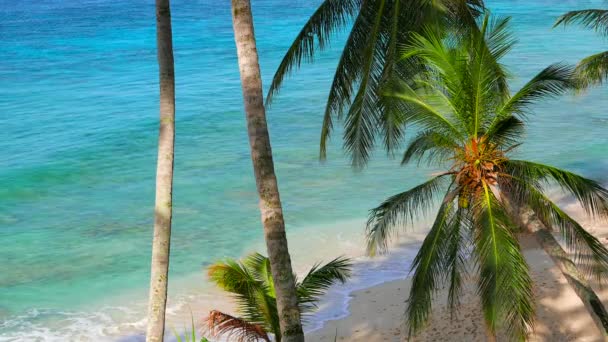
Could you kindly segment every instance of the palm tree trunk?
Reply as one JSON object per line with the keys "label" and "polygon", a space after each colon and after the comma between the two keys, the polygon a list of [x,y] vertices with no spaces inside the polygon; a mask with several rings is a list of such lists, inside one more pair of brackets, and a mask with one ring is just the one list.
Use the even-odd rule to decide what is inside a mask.
{"label": "palm tree trunk", "polygon": [[271,148],[263,102],[262,85],[256,45],[250,1],[246,0],[232,0],[232,15],[242,86],[252,160],[260,202],[261,215],[274,284],[276,293],[280,327],[283,342],[304,341],[304,337],[299,312],[294,280],[288,248],[282,210],[274,167]]}
{"label": "palm tree trunk", "polygon": [[167,294],[172,208],[172,191],[174,156],[175,120],[174,68],[170,6],[169,0],[156,0],[157,35],[157,55],[159,67],[160,89],[160,123],[156,181],[155,215],[154,232],[152,247],[152,257],[147,329],[146,338],[147,342],[156,342],[163,341],[164,335]]}
{"label": "palm tree trunk", "polygon": [[519,215],[525,228],[532,233],[545,252],[549,255],[565,277],[570,285],[581,300],[603,336],[605,341],[608,341],[608,314],[603,304],[586,279],[578,270],[573,261],[569,258],[568,254],[562,247],[550,231],[536,215],[530,210],[526,210]]}

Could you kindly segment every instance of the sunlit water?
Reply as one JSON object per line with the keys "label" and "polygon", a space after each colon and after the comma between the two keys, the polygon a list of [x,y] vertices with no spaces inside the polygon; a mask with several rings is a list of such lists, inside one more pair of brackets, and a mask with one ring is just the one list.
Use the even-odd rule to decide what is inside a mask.
{"label": "sunlit water", "polygon": [[[140,0],[118,1],[100,0],[28,1],[0,0],[0,301],[0,341],[116,340],[120,336],[140,336],[144,328],[153,210],[158,111],[158,95],[153,2]],[[180,328],[189,305],[197,315],[223,302],[205,281],[203,266],[224,256],[237,257],[254,250],[264,251],[245,125],[228,1],[173,1],[174,44],[176,65],[177,129],[170,299],[171,322]],[[300,271],[314,261],[327,260],[341,253],[360,255],[364,219],[368,210],[389,195],[412,186],[429,175],[430,169],[405,167],[379,153],[365,171],[353,173],[335,137],[327,163],[321,165],[316,158],[323,107],[341,46],[342,37],[312,65],[308,65],[289,80],[268,115],[275,161],[294,260]],[[608,166],[608,92],[604,87],[576,97],[568,96],[538,105],[531,119],[524,154],[529,158],[565,167],[606,182]],[[514,75],[514,89],[551,62],[572,61],[608,48],[608,42],[575,27],[550,29],[557,16],[570,9],[601,6],[602,1],[488,0],[495,13],[511,16],[520,42],[505,61]],[[266,87],[284,51],[319,1],[258,0],[253,2],[257,39],[264,82]],[[405,275],[415,246],[410,246],[388,261],[363,261],[351,286],[356,288]],[[324,311],[309,327],[317,327],[320,320],[344,314],[347,288],[338,289]]]}

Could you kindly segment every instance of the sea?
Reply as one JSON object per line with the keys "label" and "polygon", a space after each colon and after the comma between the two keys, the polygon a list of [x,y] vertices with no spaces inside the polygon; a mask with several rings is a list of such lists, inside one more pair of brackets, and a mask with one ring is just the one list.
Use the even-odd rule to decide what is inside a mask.
{"label": "sea", "polygon": [[[156,60],[154,2],[141,0],[0,0],[0,341],[142,341],[144,332],[152,236],[158,125],[158,69]],[[247,135],[230,11],[230,0],[173,0],[172,5],[176,85],[176,129],[173,232],[171,250],[168,328],[180,331],[215,307],[230,307],[230,298],[209,284],[204,267],[225,257],[238,258],[254,251],[265,252]],[[338,31],[327,49],[288,78],[267,115],[293,262],[300,274],[313,264],[345,254],[356,258],[354,281],[333,289],[318,313],[309,320],[306,330],[318,328],[325,320],[345,316],[351,291],[406,276],[419,239],[411,238],[387,256],[372,260],[363,256],[363,236],[367,212],[385,198],[419,183],[434,171],[423,166],[400,166],[399,159],[378,150],[365,170],[353,170],[342,148],[339,129],[333,136],[326,163],[318,160],[320,130],[325,101],[347,31]],[[520,156],[566,168],[607,184],[608,180],[608,87],[599,87],[579,94],[550,99],[534,107],[529,120],[527,137]],[[603,0],[487,0],[488,7],[497,15],[511,16],[518,43],[504,61],[511,73],[514,90],[547,65],[560,61],[575,63],[582,57],[608,49],[608,40],[576,26],[551,28],[558,15],[573,9],[608,6]],[[252,0],[252,5],[264,87],[268,87],[274,72],[287,48],[321,0]],[[420,220],[409,231],[423,233],[429,222]]]}

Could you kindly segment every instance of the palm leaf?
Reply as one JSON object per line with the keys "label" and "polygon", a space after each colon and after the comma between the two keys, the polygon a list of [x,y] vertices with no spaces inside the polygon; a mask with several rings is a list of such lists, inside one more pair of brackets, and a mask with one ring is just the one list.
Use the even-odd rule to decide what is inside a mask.
{"label": "palm leaf", "polygon": [[[381,114],[380,120],[382,135],[384,138],[384,147],[389,155],[399,147],[400,141],[404,133],[405,124],[404,116],[402,115],[403,109],[398,102],[390,101],[378,101],[377,105]],[[397,53],[397,44],[399,37],[402,33],[399,29],[399,22],[402,6],[402,1],[397,0],[389,10],[391,19],[388,38],[388,43],[383,70],[381,76],[381,84],[388,82],[399,74],[399,71],[395,69],[398,62]]]}
{"label": "palm leaf", "polygon": [[[351,154],[353,166],[359,168],[366,164],[373,149],[379,115],[376,99],[376,93],[382,76],[383,60],[383,54],[386,47],[386,41],[382,39],[381,24],[386,15],[385,8],[387,0],[378,0],[378,9],[374,13],[371,29],[367,34],[368,38],[366,48],[363,52],[363,66],[362,77],[356,94],[346,117],[344,135],[344,148]],[[362,13],[367,9],[363,8]]]}
{"label": "palm leaf", "polygon": [[432,304],[433,296],[439,288],[442,280],[446,275],[445,260],[446,245],[450,243],[448,236],[449,223],[453,210],[453,203],[444,200],[439,210],[434,223],[431,229],[424,240],[417,254],[412,263],[412,269],[414,272],[406,311],[408,327],[408,335],[410,338],[421,329],[428,320]]}
{"label": "palm leaf", "polygon": [[468,211],[459,207],[453,216],[447,228],[446,237],[447,242],[446,245],[445,268],[449,282],[448,295],[448,306],[452,317],[458,308],[460,303],[459,299],[462,287],[463,276],[466,276],[466,262],[467,258],[465,250],[466,242],[463,229],[465,227],[470,227],[470,223],[467,218]]}
{"label": "palm leaf", "polygon": [[512,179],[513,186],[509,188],[511,192],[516,194],[513,198],[517,201],[520,207],[525,206],[529,206],[539,218],[549,229],[558,228],[561,236],[568,249],[574,253],[574,261],[581,270],[584,276],[589,277],[593,276],[600,281],[604,280],[608,273],[608,250],[600,241],[587,231],[575,220],[568,215],[544,194],[541,189],[516,179]]}
{"label": "palm leaf", "polygon": [[[595,84],[602,84],[603,80],[608,78],[608,52],[602,52],[585,58],[579,62],[575,70],[577,78],[579,82],[579,86],[583,88]],[[554,27],[561,25],[566,25],[575,23],[594,30],[605,36],[608,36],[608,10],[600,9],[584,9],[586,10],[573,11],[566,13],[557,20]]]}
{"label": "palm leaf", "polygon": [[469,64],[464,73],[464,91],[469,92],[464,96],[459,96],[471,102],[466,106],[471,112],[469,134],[476,138],[494,115],[494,105],[509,93],[506,73],[499,60],[512,49],[515,41],[509,29],[510,18],[491,18],[487,12],[483,19],[479,33],[474,32],[471,38],[467,39],[464,43],[470,46],[466,54],[469,56]]}
{"label": "palm leaf", "polygon": [[457,140],[464,137],[459,129],[458,124],[452,114],[456,112],[445,112],[446,103],[438,103],[438,97],[423,90],[417,91],[405,82],[394,83],[388,89],[383,92],[383,96],[392,98],[403,102],[407,109],[405,115],[407,121],[420,127],[420,129],[437,131],[449,136],[455,136]]}
{"label": "palm leaf", "polygon": [[426,156],[429,163],[438,162],[444,162],[452,156],[457,145],[449,136],[444,135],[432,130],[427,130],[417,134],[417,135],[408,145],[404,153],[401,163],[403,165],[407,164],[415,158],[419,164],[425,156]]}
{"label": "palm leaf", "polygon": [[548,97],[560,95],[569,90],[576,88],[576,84],[573,78],[573,68],[565,64],[553,64],[544,69],[528,82],[516,93],[498,110],[499,116],[515,114],[522,116],[526,115],[529,108],[538,101]]}
{"label": "palm leaf", "polygon": [[585,58],[578,63],[575,70],[576,77],[579,82],[579,86],[586,87],[595,84],[603,84],[604,79],[608,79],[608,50]]}
{"label": "palm leaf", "polygon": [[343,113],[347,113],[344,134],[344,147],[351,156],[353,165],[358,168],[366,164],[374,147],[379,134],[382,135],[385,149],[390,153],[399,146],[399,139],[403,136],[404,122],[399,104],[384,99],[380,94],[380,89],[385,81],[396,75],[407,78],[424,66],[419,63],[397,63],[396,48],[410,41],[413,32],[420,32],[428,23],[435,23],[437,27],[456,27],[461,28],[474,21],[473,16],[478,14],[482,2],[478,0],[443,0],[439,1],[417,0],[370,0],[363,2],[352,28],[336,70],[326,106],[321,133],[320,150],[320,159],[324,160],[326,156],[327,143],[333,128],[335,118],[341,119]]}
{"label": "palm leaf", "polygon": [[[233,294],[238,306],[238,310],[248,322],[256,324],[265,325],[268,330],[276,333],[279,331],[278,316],[276,305],[276,299],[274,295],[270,290],[265,279],[259,279],[255,274],[255,270],[249,268],[244,264],[231,259],[226,260],[212,265],[208,268],[208,273],[210,280],[224,290]],[[245,259],[250,263],[255,258],[255,254]]]}
{"label": "palm leaf", "polygon": [[[320,160],[326,159],[327,142],[333,129],[333,116],[340,118],[345,107],[352,99],[355,82],[361,78],[363,61],[361,52],[365,50],[368,39],[368,35],[370,31],[369,16],[369,10],[359,12],[357,16],[342,52],[332,83],[327,100],[321,132],[320,147]],[[364,8],[368,9],[369,5]]]}
{"label": "palm leaf", "polygon": [[574,196],[589,215],[601,218],[608,218],[608,190],[602,187],[598,182],[552,166],[521,160],[509,160],[504,165],[506,169],[506,173],[523,181],[533,184],[540,181],[552,181],[556,183],[565,191]]}
{"label": "palm leaf", "polygon": [[252,253],[244,259],[242,263],[249,272],[256,279],[263,282],[264,288],[269,296],[276,297],[274,287],[274,283],[272,277],[269,258],[259,253]]}
{"label": "palm leaf", "polygon": [[608,35],[608,10],[598,9],[586,9],[584,10],[572,11],[565,14],[558,18],[558,19],[554,25],[554,27],[561,25],[567,25],[575,23],[594,30],[604,35]]}
{"label": "palm leaf", "polygon": [[494,143],[503,148],[507,149],[518,144],[523,138],[525,126],[523,121],[514,116],[509,115],[495,120],[493,124],[488,129],[484,134],[490,142]]}
{"label": "palm leaf", "polygon": [[302,60],[312,61],[316,51],[315,47],[317,42],[319,50],[323,50],[327,45],[333,32],[340,28],[345,26],[351,18],[355,16],[361,5],[361,0],[325,0],[312,15],[297,36],[283,58],[275,74],[267,96],[266,103],[267,107],[271,103],[275,94],[278,93],[284,79],[292,70],[300,67]]}
{"label": "palm leaf", "polygon": [[338,282],[344,284],[351,275],[352,269],[352,263],[349,258],[339,257],[323,265],[317,264],[313,266],[306,276],[296,285],[301,313],[305,314],[318,306],[316,304],[329,287]]}
{"label": "palm leaf", "polygon": [[226,337],[228,340],[238,342],[253,342],[261,340],[269,342],[271,341],[263,326],[256,324],[249,323],[248,321],[213,309],[205,320],[207,323],[209,331],[214,337]]}
{"label": "palm leaf", "polygon": [[[280,341],[281,333],[279,325],[278,313],[269,260],[265,255],[254,253],[244,258],[241,262],[229,259],[216,263],[209,267],[209,278],[221,288],[233,294],[238,304],[238,311],[242,318],[235,318],[226,314],[229,323],[236,323],[240,320],[274,334]],[[316,303],[331,285],[338,282],[344,283],[351,275],[352,264],[350,260],[343,257],[339,257],[324,265],[316,264],[302,280],[295,285],[299,302],[299,308],[302,314],[308,313],[316,307]],[[227,332],[231,326],[226,322]],[[242,327],[238,323],[237,328]],[[224,317],[218,313],[220,318]],[[211,315],[210,318],[217,318]]]}
{"label": "palm leaf", "polygon": [[265,290],[263,282],[262,283],[252,275],[248,268],[232,259],[228,259],[211,265],[208,269],[208,275],[211,281],[215,283],[221,288],[226,291],[237,294],[244,295],[260,290]]}
{"label": "palm leaf", "polygon": [[534,310],[532,285],[527,264],[521,252],[516,238],[511,231],[512,224],[505,211],[490,190],[488,185],[484,183],[483,195],[474,208],[475,240],[475,253],[479,267],[480,276],[478,287],[481,297],[484,316],[490,332],[495,333],[499,327],[506,326],[507,333],[518,339],[523,339],[533,324]]}
{"label": "palm leaf", "polygon": [[386,200],[379,206],[371,210],[367,224],[367,250],[370,255],[375,255],[378,251],[382,252],[386,250],[388,244],[394,233],[394,227],[399,224],[405,224],[413,221],[418,213],[425,213],[433,204],[433,197],[444,186],[444,174],[433,178],[428,181],[409,190],[391,197]]}

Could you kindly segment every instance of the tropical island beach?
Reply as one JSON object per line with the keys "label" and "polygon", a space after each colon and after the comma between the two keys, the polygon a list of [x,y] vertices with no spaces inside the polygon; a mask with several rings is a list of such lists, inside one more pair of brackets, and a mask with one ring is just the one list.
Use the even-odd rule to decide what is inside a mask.
{"label": "tropical island beach", "polygon": [[322,341],[608,341],[608,321],[608,4],[602,0],[320,0],[142,1],[74,0],[26,2],[0,1],[0,198],[0,342],[35,341],[169,342]]}

